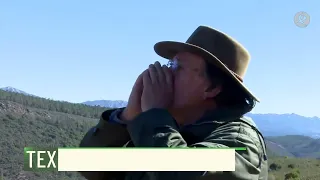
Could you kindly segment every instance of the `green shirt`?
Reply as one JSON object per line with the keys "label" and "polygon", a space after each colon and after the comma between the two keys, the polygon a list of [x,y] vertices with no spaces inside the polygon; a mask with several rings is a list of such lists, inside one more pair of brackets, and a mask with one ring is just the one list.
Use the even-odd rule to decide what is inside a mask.
{"label": "green shirt", "polygon": [[[210,112],[193,124],[182,127],[179,127],[174,119],[167,110],[161,109],[152,109],[139,115],[133,120],[124,125],[118,123],[110,122],[110,116],[114,110],[108,110],[103,113],[97,126],[89,130],[80,144],[80,147],[121,147],[125,146],[140,147],[246,147],[247,151],[236,151],[236,166],[234,172],[80,172],[83,176],[90,180],[110,179],[121,180],[172,180],[211,179],[215,180],[219,179],[236,180],[267,180],[268,172],[268,165],[264,140],[262,136],[251,119],[245,117],[236,110],[218,110]],[[168,163],[175,160],[168,158]]]}

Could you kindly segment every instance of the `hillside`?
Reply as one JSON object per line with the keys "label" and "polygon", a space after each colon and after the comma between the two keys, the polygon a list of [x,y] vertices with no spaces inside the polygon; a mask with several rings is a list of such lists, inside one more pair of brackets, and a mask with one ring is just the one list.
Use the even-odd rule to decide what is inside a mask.
{"label": "hillside", "polygon": [[314,139],[307,136],[293,135],[286,135],[288,136],[272,137],[266,137],[269,150],[276,154],[281,156],[300,157],[313,158],[320,159],[320,139]]}
{"label": "hillside", "polygon": [[40,146],[49,147],[53,146],[58,147],[71,146],[77,146],[86,131],[97,122],[97,120],[80,116],[45,110],[28,107],[22,105],[14,102],[4,100],[0,100],[0,137],[6,137],[4,138],[0,138],[0,167],[6,179],[15,178],[19,175],[23,175],[28,177],[27,179],[33,180],[42,179],[54,180],[61,179],[80,179],[79,174],[70,172],[62,173],[52,173],[48,174],[38,173],[26,173],[22,171],[23,155],[23,148],[26,146]]}
{"label": "hillside", "polygon": [[[54,101],[42,98],[31,96],[27,96],[17,93],[4,92],[0,90],[0,137],[5,137],[0,139],[0,167],[6,179],[17,179],[17,177],[24,177],[24,179],[37,180],[43,179],[54,180],[68,180],[82,180],[78,173],[72,172],[46,173],[32,173],[22,171],[23,155],[23,148],[26,146],[78,146],[79,143],[85,132],[97,122],[97,117],[107,108],[97,107],[93,107],[81,104],[76,104],[58,101]],[[267,141],[269,161],[270,165],[275,164],[276,168],[270,171],[270,177],[276,179],[283,179],[285,175],[297,169],[301,172],[299,176],[308,177],[304,179],[319,179],[320,168],[319,167],[320,161],[315,159],[319,157],[320,147],[319,141],[305,136],[282,136],[278,137],[266,137]],[[298,157],[313,157],[313,159],[297,158]]]}
{"label": "hillside", "polygon": [[278,157],[281,156],[279,157],[285,156],[290,157],[294,157],[296,156],[292,154],[288,149],[284,148],[281,144],[270,141],[266,138],[266,142],[267,148],[268,156]]}
{"label": "hillside", "polygon": [[23,148],[26,146],[41,146],[45,147],[50,146],[61,147],[68,146],[70,147],[78,145],[85,132],[96,123],[99,116],[106,108],[93,107],[81,104],[75,104],[66,102],[54,101],[43,98],[28,96],[18,93],[12,93],[0,90],[0,164],[0,168],[6,180],[9,179],[15,179],[18,177],[26,177],[26,179],[35,180],[42,179],[55,180],[72,179],[77,180],[82,178],[76,173],[71,172],[47,173],[36,173],[24,172],[22,171],[23,159]]}

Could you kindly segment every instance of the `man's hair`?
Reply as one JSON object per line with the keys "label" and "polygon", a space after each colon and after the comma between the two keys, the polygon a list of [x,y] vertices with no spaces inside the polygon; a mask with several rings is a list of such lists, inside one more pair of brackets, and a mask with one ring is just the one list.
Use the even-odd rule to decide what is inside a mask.
{"label": "man's hair", "polygon": [[205,68],[207,78],[209,79],[212,84],[211,85],[210,89],[212,89],[218,86],[222,87],[221,91],[217,96],[213,98],[219,109],[220,108],[229,108],[236,107],[243,108],[244,114],[251,111],[254,107],[256,102],[239,87],[236,84],[233,80],[218,68],[212,64],[206,61],[206,70]]}

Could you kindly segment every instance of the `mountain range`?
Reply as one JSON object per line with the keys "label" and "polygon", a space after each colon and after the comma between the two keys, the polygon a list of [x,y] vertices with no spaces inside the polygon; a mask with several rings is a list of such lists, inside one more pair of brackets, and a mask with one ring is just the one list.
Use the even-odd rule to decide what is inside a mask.
{"label": "mountain range", "polygon": [[[305,117],[300,115],[294,114],[256,114],[248,113],[247,116],[253,119],[262,133],[266,136],[274,136],[297,135],[301,135],[308,136],[314,138],[320,138],[320,117]],[[126,101],[118,100],[95,100],[91,101],[87,101],[82,103],[90,106],[98,106],[112,108],[124,107],[128,104]],[[11,87],[5,87],[0,89],[10,92],[18,93],[31,96],[36,96],[31,94],[30,94],[18,89]]]}
{"label": "mountain range", "polygon": [[36,96],[31,94],[25,92],[25,91],[20,90],[13,87],[7,86],[9,87],[6,87],[0,88],[2,90],[9,92],[17,93],[29,96]]}

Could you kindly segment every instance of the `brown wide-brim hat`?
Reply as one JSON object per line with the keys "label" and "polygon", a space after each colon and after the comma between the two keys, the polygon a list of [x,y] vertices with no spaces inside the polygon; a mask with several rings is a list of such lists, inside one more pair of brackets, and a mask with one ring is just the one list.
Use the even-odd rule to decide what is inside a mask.
{"label": "brown wide-brim hat", "polygon": [[166,59],[171,60],[175,57],[177,53],[182,52],[188,52],[193,53],[199,55],[212,64],[223,71],[226,75],[230,77],[239,88],[249,95],[255,101],[259,102],[259,99],[244,85],[243,80],[245,74],[247,70],[250,60],[250,56],[247,50],[238,42],[231,37],[224,33],[218,30],[205,26],[199,26],[192,34],[186,42],[164,41],[159,42],[155,44],[154,49],[157,54],[162,57]]}

